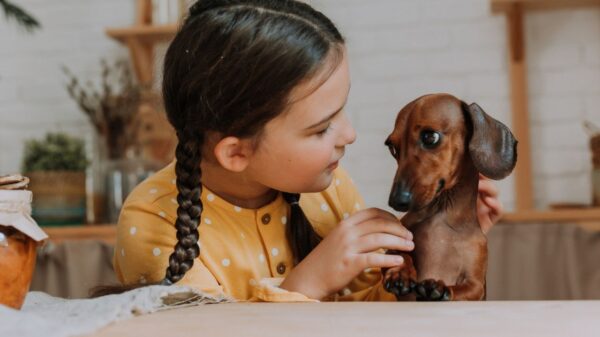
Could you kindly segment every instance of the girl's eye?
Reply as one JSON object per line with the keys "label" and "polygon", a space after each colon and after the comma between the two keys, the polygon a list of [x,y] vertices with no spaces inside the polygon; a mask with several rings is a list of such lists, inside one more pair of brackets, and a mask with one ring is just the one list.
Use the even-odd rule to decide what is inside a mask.
{"label": "girl's eye", "polygon": [[436,148],[439,144],[441,139],[441,134],[435,131],[431,130],[423,130],[420,135],[420,139],[422,144],[424,148],[428,149],[432,149]]}
{"label": "girl's eye", "polygon": [[321,136],[325,134],[329,131],[331,124],[328,124],[326,128],[322,130],[317,132],[316,134],[319,136]]}

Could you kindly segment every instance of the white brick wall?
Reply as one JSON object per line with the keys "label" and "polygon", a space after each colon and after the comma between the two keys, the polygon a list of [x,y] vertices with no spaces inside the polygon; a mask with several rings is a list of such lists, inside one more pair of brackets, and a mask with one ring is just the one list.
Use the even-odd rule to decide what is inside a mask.
{"label": "white brick wall", "polygon": [[[345,164],[357,182],[369,204],[385,206],[394,170],[393,164],[381,144],[389,132],[391,122],[400,108],[414,98],[424,93],[446,91],[471,102],[477,102],[489,113],[509,125],[511,121],[505,20],[501,15],[491,16],[487,0],[372,1],[368,2],[340,0],[314,0],[314,4],[335,20],[347,37],[353,76],[353,86],[349,109],[359,136],[356,144],[349,149]],[[530,100],[536,205],[542,207],[555,202],[590,202],[590,157],[582,124],[584,118],[600,123],[600,9],[580,9],[527,14],[526,19],[526,33],[530,71]],[[510,178],[499,183],[502,199],[509,209],[513,207],[514,195],[513,182]]]}
{"label": "white brick wall", "polygon": [[[353,82],[348,111],[358,132],[358,141],[349,148],[344,163],[370,205],[385,207],[395,165],[382,144],[399,109],[415,97],[429,92],[449,92],[469,102],[477,102],[490,114],[510,125],[509,79],[507,73],[505,23],[504,16],[491,16],[488,0],[314,0],[309,2],[332,18],[347,38]],[[62,130],[88,137],[91,129],[63,88],[66,80],[60,70],[60,64],[66,64],[78,75],[96,79],[99,74],[99,59],[128,55],[125,49],[105,36],[104,28],[130,25],[134,16],[134,1],[23,0],[19,2],[42,22],[43,29],[32,35],[21,32],[11,23],[0,19],[0,172],[19,171],[23,140],[51,130]],[[579,9],[528,14],[526,18],[530,87],[530,101],[536,204],[540,206],[563,201],[586,202],[590,200],[589,189],[590,161],[586,136],[581,125],[585,118],[600,124],[600,9]],[[502,193],[501,198],[510,209],[514,198],[511,178],[499,183]]]}

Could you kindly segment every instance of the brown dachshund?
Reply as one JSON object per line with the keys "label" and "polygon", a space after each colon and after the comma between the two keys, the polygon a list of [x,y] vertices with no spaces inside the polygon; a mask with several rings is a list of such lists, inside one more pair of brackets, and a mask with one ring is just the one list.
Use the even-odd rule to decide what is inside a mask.
{"label": "brown dachshund", "polygon": [[406,261],[403,266],[383,270],[385,288],[400,300],[410,298],[409,294],[414,293],[417,300],[485,300],[485,280],[487,265],[487,240],[479,225],[476,208],[477,204],[479,174],[498,180],[510,174],[516,163],[516,141],[510,130],[503,124],[487,115],[477,104],[468,105],[455,97],[447,94],[434,94],[421,97],[408,104],[399,112],[394,129],[385,142],[398,165],[388,203],[395,211],[408,212],[401,221],[414,235],[415,248],[411,253],[389,252],[403,255]]}

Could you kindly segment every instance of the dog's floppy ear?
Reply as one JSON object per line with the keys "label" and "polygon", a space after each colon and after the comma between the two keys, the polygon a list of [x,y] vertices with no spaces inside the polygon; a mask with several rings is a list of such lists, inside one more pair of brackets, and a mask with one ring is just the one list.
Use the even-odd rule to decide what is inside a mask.
{"label": "dog's floppy ear", "polygon": [[492,179],[499,180],[504,178],[510,174],[516,165],[517,155],[517,142],[513,135],[508,127],[486,114],[481,107],[474,103],[470,105],[464,104],[463,105],[466,114],[470,119],[472,126],[472,134],[469,143],[469,152],[473,162],[478,171],[485,176]]}

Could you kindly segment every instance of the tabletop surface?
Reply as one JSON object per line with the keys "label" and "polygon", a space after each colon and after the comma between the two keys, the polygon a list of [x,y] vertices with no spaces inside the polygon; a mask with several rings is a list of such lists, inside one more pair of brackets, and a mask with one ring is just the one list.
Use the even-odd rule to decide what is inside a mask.
{"label": "tabletop surface", "polygon": [[392,336],[459,336],[463,337],[476,336],[566,336],[570,337],[589,336],[600,337],[600,301],[512,301],[488,302],[416,303],[367,303],[363,302],[341,303],[233,303],[206,305],[168,310],[119,322],[105,328],[90,336],[96,337],[123,336],[137,336],[141,337],[158,336],[174,337],[179,336],[242,336],[279,337],[302,336],[375,336],[379,337]]}

